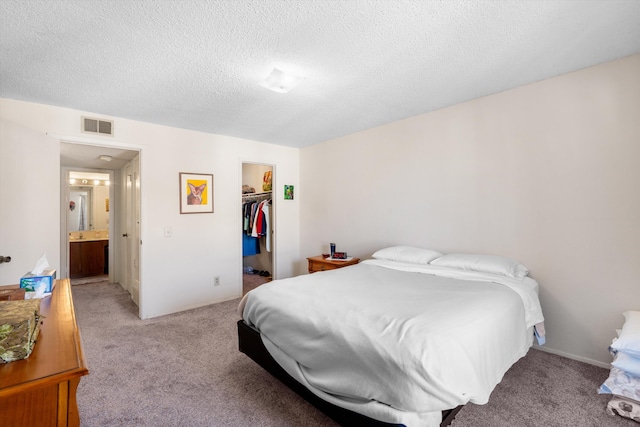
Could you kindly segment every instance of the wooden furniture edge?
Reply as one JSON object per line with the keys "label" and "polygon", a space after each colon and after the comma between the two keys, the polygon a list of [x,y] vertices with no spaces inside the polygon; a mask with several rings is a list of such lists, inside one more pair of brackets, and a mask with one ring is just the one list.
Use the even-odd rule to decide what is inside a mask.
{"label": "wooden furniture edge", "polygon": [[84,353],[84,352],[80,330],[78,326],[75,312],[75,308],[72,296],[71,282],[69,278],[61,279],[66,281],[68,285],[67,287],[70,295],[69,300],[71,307],[72,321],[74,326],[74,330],[76,349],[77,360],[79,369],[85,372],[81,375],[88,375],[89,373],[88,367]]}
{"label": "wooden furniture edge", "polygon": [[[76,367],[50,375],[44,378],[37,378],[30,381],[0,388],[0,398],[6,397],[14,394],[18,389],[22,392],[28,392],[37,389],[53,385],[89,374],[89,372],[84,354],[79,330],[75,314],[75,309],[73,303],[70,279],[58,279],[54,289],[64,289],[68,296],[67,300],[70,306],[70,311],[74,328],[76,360]],[[58,294],[56,304],[61,297]],[[39,345],[37,339],[35,346]],[[46,312],[50,310],[50,305]],[[49,304],[53,304],[52,300]]]}
{"label": "wooden furniture edge", "polygon": [[318,256],[307,257],[307,269],[309,274],[312,274],[318,272],[328,271],[342,268],[358,264],[360,262],[360,258],[354,257],[348,260],[334,260],[326,258],[321,255],[316,255]]}
{"label": "wooden furniture edge", "polygon": [[361,259],[357,257],[351,257],[351,259],[345,260],[340,260],[324,258],[322,255],[318,255],[305,258],[309,261],[315,261],[322,262],[338,266],[351,265],[359,262]]}

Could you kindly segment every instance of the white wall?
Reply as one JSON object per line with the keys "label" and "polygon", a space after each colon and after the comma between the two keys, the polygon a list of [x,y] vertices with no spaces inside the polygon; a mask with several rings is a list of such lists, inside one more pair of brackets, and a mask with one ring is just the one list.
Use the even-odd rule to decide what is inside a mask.
{"label": "white wall", "polygon": [[[240,227],[241,189],[241,161],[268,163],[277,166],[277,181],[297,184],[299,177],[299,150],[287,147],[115,118],[105,117],[115,120],[115,137],[93,137],[109,146],[115,143],[121,146],[141,149],[142,224],[141,237],[141,317],[153,317],[241,296],[241,273],[242,263]],[[37,134],[53,134],[79,138],[88,138],[80,130],[80,117],[84,115],[97,116],[92,113],[0,98],[0,117],[12,121]],[[275,228],[279,251],[276,258],[278,277],[288,277],[294,273],[293,267],[299,256],[299,213],[297,204],[282,203],[278,210]],[[214,173],[214,214],[179,214],[178,172]],[[26,163],[24,150],[2,144],[2,156],[8,155],[9,175],[24,176],[24,169],[13,168],[10,163],[22,164]],[[50,216],[37,218],[59,231],[59,178],[57,174],[51,189],[57,197]],[[42,154],[59,171],[59,148]],[[29,168],[30,174],[35,183],[52,178]],[[167,225],[173,229],[172,237],[164,237],[164,229]],[[213,287],[213,276],[220,276],[221,286]],[[17,227],[21,224],[9,223],[2,226]],[[52,259],[59,259],[59,254],[53,252]]]}
{"label": "white wall", "polygon": [[595,363],[611,362],[607,347],[623,320],[622,311],[640,308],[640,54],[625,59],[600,65],[313,146],[301,150],[301,190],[298,195],[301,205],[301,258],[327,252],[329,241],[335,241],[339,249],[366,258],[376,249],[393,244],[409,244],[447,252],[486,253],[514,257],[530,267],[532,277],[538,280],[548,336],[546,349]]}

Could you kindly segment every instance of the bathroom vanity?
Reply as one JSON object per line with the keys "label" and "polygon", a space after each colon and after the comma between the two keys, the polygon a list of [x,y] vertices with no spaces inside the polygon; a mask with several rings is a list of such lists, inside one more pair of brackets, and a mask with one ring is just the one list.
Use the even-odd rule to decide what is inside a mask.
{"label": "bathroom vanity", "polygon": [[69,242],[70,250],[69,254],[70,258],[70,278],[77,278],[101,275],[108,273],[108,237],[83,236],[82,238],[78,237],[70,238]]}

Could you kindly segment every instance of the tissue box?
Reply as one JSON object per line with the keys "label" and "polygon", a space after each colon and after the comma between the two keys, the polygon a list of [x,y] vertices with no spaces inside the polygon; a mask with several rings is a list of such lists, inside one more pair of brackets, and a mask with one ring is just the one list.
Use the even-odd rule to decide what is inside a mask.
{"label": "tissue box", "polygon": [[44,292],[48,293],[52,291],[54,285],[54,281],[56,277],[56,269],[51,269],[47,270],[44,270],[42,274],[36,275],[29,273],[25,274],[20,280],[20,288],[24,288],[26,292],[35,292],[42,283],[46,284],[45,285],[45,290]]}

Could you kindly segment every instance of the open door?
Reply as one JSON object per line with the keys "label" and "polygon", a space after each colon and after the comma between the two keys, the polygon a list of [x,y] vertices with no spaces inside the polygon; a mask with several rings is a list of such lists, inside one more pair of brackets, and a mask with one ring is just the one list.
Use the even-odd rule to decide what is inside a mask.
{"label": "open door", "polygon": [[[58,141],[41,133],[4,119],[0,120],[0,256],[4,257],[0,267],[0,285],[11,285],[19,283],[20,277],[33,269],[35,263],[44,252],[47,256],[50,266],[59,270],[60,256],[60,209],[59,197],[60,191],[58,158],[59,154]],[[8,263],[6,257],[11,257]]]}
{"label": "open door", "polygon": [[137,156],[125,166],[124,175],[124,194],[125,216],[124,220],[125,226],[123,230],[122,237],[124,239],[125,261],[125,274],[126,282],[125,287],[131,295],[133,301],[139,306],[140,286],[140,247],[141,243],[140,236],[140,191],[139,156]]}

